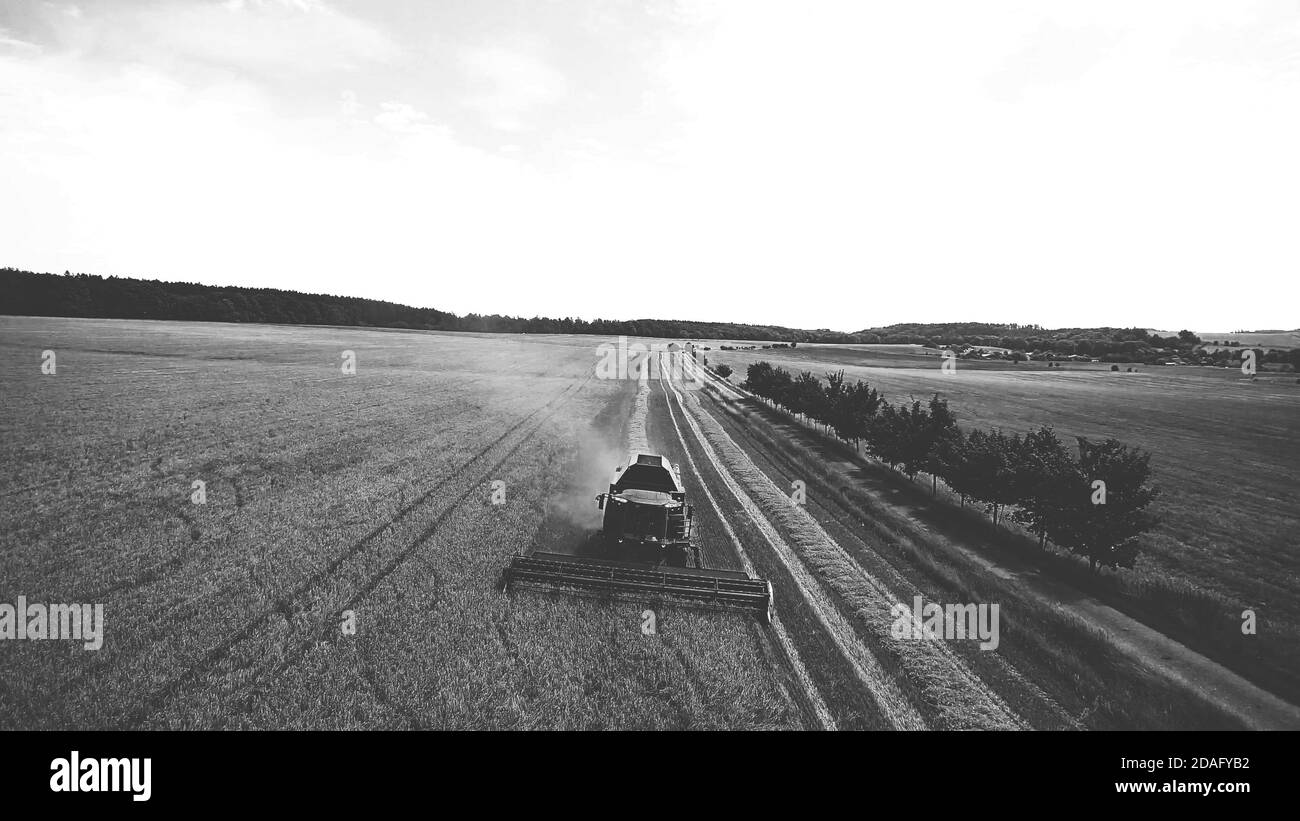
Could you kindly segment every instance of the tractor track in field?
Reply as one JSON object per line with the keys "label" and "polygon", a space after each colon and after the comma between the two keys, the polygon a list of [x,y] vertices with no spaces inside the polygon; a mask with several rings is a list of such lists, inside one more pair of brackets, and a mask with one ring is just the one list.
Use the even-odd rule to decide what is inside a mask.
{"label": "tractor track in field", "polygon": [[[471,463],[485,457],[491,450],[535,416],[542,414],[515,444],[486,470],[478,481],[466,484],[467,489],[423,531],[418,539],[402,551],[355,593],[341,609],[350,609],[368,594],[421,545],[429,540],[456,509],[501,467],[511,459],[548,419],[569,399],[581,392],[592,377],[567,387],[561,394],[514,425],[492,443],[479,451],[467,462],[447,477],[441,479],[435,487],[424,493],[396,518],[383,526],[385,530],[414,506],[422,504],[432,493],[458,478],[466,471]],[[336,568],[341,562],[331,563]],[[358,547],[351,552],[357,553]]]}
{"label": "tractor track in field", "polygon": [[[392,409],[418,405],[428,401],[424,396],[416,395],[393,399],[379,399],[368,403],[327,408],[303,414],[291,414],[287,412],[273,416],[255,411],[248,413],[260,423],[248,430],[250,441],[266,441],[268,432],[278,425],[291,425],[295,427],[313,426],[321,419],[340,416],[344,413],[363,416],[369,411],[380,408]],[[108,462],[101,463],[93,477],[87,477],[88,485],[78,493],[91,493],[102,485],[115,481],[126,468],[147,463],[147,457],[156,455],[142,447],[138,452],[132,452]],[[50,499],[50,504],[67,500],[72,482],[68,477],[60,477],[19,488],[0,491],[0,499],[56,484],[58,495]],[[187,449],[190,453],[202,453],[229,437],[225,433],[217,432],[194,439]],[[149,463],[149,473],[158,479],[165,480],[183,473],[177,470],[166,474],[161,468],[161,462],[167,457],[159,455]],[[364,388],[367,394],[397,386],[396,381]],[[213,465],[195,467],[196,472],[212,471]],[[468,379],[465,384],[474,384],[487,378]],[[354,377],[337,377],[343,380]]]}
{"label": "tractor track in field", "polygon": [[[518,421],[451,473],[443,477],[385,523],[377,527],[298,586],[274,605],[250,619],[203,654],[197,662],[153,691],[119,724],[126,729],[134,729],[165,706],[167,701],[191,681],[229,655],[236,646],[251,638],[277,614],[290,623],[293,617],[310,609],[304,599],[313,589],[336,575],[347,562],[356,557],[380,535],[403,520],[442,489],[458,479],[511,436],[528,425],[522,436],[499,458],[485,470],[476,471],[480,476],[478,481],[462,483],[466,490],[455,498],[421,533],[417,538],[353,591],[346,604],[339,611],[349,609],[371,592],[422,545],[428,541],[451,515],[481,484],[510,459],[563,404],[582,390],[594,376],[589,375],[580,382],[570,384],[557,396]],[[286,670],[289,664],[288,659],[277,666],[277,670]],[[300,643],[299,650],[304,652],[309,642]]]}
{"label": "tractor track in field", "polygon": [[[116,580],[99,589],[84,594],[94,600],[123,590],[132,591],[164,578],[156,572],[158,567],[164,565],[180,567],[189,556],[179,556],[146,567],[130,579]],[[173,508],[169,503],[157,506],[164,514],[173,515],[183,521],[190,545],[202,538],[202,530],[194,519],[189,502],[183,502],[180,508]],[[406,504],[404,500],[405,486],[396,491],[377,497],[372,504],[383,502],[396,495],[402,498],[402,510],[391,520],[362,538],[362,542],[374,539],[387,527],[397,522],[413,509],[419,506],[434,489],[421,495],[414,503]],[[246,492],[240,489],[241,475],[215,477],[209,481],[209,488],[215,487],[218,481],[230,484],[234,489],[235,509],[224,511],[223,521],[239,514],[250,501]],[[391,408],[418,404],[424,399],[410,399],[393,403],[379,401],[354,409],[361,412],[380,407]],[[98,548],[92,543],[64,555],[69,560]],[[319,417],[331,415],[329,410],[303,417],[302,424],[310,425]],[[270,425],[277,424],[286,420],[277,417]],[[511,428],[503,435],[509,435],[515,428]],[[471,457],[470,461],[480,456],[481,452]],[[399,464],[403,457],[389,464]],[[487,447],[494,446],[500,437]],[[363,544],[359,543],[353,549],[357,549]]]}

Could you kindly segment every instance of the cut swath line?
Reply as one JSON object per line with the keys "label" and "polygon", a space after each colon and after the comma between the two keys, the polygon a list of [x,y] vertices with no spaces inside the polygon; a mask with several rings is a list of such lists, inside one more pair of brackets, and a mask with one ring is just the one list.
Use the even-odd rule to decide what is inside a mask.
{"label": "cut swath line", "polygon": [[[786,657],[818,724],[824,730],[835,730],[836,725],[823,699],[807,671],[798,652],[778,616],[774,614],[771,624],[779,648]],[[746,572],[754,578],[758,575],[752,563],[747,556],[737,535],[724,514],[716,498],[707,484],[687,445],[686,439],[678,423],[670,400],[667,405],[672,423],[688,463],[706,497],[710,503],[729,538],[733,544]],[[668,391],[664,388],[665,399],[668,400]]]}
{"label": "cut swath line", "polygon": [[[740,472],[771,506],[779,520],[797,535],[803,551],[828,579],[829,586],[860,611],[870,604],[883,612],[903,600],[867,571],[859,561],[835,541],[805,508],[788,503],[787,497],[748,457],[713,418],[701,410],[712,438],[723,444],[736,460],[743,462]],[[939,706],[945,718],[956,726],[996,729],[1024,729],[1026,725],[985,682],[972,672],[943,641],[925,640],[907,644],[905,666],[917,671],[927,700]],[[913,616],[913,630],[922,635],[921,626]],[[713,382],[709,375],[698,368],[696,373]]]}
{"label": "cut swath line", "polygon": [[897,729],[927,729],[924,719],[892,680],[869,649],[861,643],[852,627],[840,613],[818,579],[812,575],[744,489],[733,478],[688,408],[670,375],[665,381],[677,399],[683,417],[691,428],[705,456],[710,462],[727,488],[741,505],[792,577],[807,604],[884,717]]}
{"label": "cut swath line", "polygon": [[646,419],[648,411],[648,400],[649,390],[648,381],[643,374],[639,381],[635,404],[628,426],[628,450],[633,454],[650,452],[646,430]]}
{"label": "cut swath line", "polygon": [[[879,544],[870,541],[863,529],[869,532],[875,520],[866,510],[848,502],[833,482],[831,468],[824,464],[814,469],[813,475],[818,477],[825,495],[822,499],[808,502],[808,511],[820,506],[835,521],[850,531],[850,538],[860,541],[860,547],[851,552],[855,559],[861,555],[858,550],[879,552]],[[722,402],[722,412],[738,426],[740,435],[749,438],[772,462],[775,467],[787,476],[808,468],[794,454],[780,450],[781,445],[768,434],[755,431],[751,427],[745,412]],[[1076,721],[1069,717],[1052,696],[1009,664],[1004,656],[993,660],[1000,667],[992,676],[1004,681],[1014,681],[1044,703],[1067,724],[1080,728]],[[892,584],[904,586],[900,589],[914,589],[900,574]],[[987,681],[991,676],[987,673],[981,677]]]}

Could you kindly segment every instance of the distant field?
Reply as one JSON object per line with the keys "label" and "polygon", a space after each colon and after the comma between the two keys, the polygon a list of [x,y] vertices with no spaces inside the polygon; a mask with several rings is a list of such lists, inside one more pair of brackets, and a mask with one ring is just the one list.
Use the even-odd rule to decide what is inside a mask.
{"label": "distant field", "polygon": [[1293,375],[1246,379],[1235,369],[1142,366],[1139,373],[1112,373],[1106,365],[1073,364],[1050,370],[1042,363],[959,363],[956,375],[942,375],[938,360],[914,350],[882,351],[880,346],[799,346],[796,350],[709,351],[711,364],[729,363],[736,371],[733,382],[743,381],[747,364],[763,359],[793,370],[811,370],[819,375],[842,367],[851,378],[868,381],[893,402],[927,398],[934,392],[949,400],[962,425],[997,426],[1020,432],[1048,423],[1062,436],[1113,437],[1151,451],[1155,480],[1163,491],[1155,506],[1164,523],[1145,539],[1146,547],[1134,578],[1160,580],[1179,588],[1202,589],[1225,599],[1224,618],[1249,607],[1258,611],[1265,644],[1283,653],[1273,662],[1293,675],[1300,667],[1300,475],[1300,388]]}
{"label": "distant field", "polygon": [[[794,356],[794,361],[808,363],[800,366],[805,369],[820,364],[831,366],[866,366],[880,368],[938,368],[942,358],[942,349],[906,344],[853,344],[801,343],[794,349],[773,348],[764,350],[760,345],[753,351],[722,351],[716,346],[705,354],[718,363],[726,362],[729,354],[755,355],[759,359],[780,356]],[[962,369],[983,370],[1036,370],[1057,372],[1057,368],[1048,369],[1046,361],[1030,361],[1015,363],[1005,360],[964,360],[959,360]],[[1096,363],[1061,362],[1062,369],[1110,371],[1110,364]],[[989,350],[1007,350],[993,348]]]}
{"label": "distant field", "polygon": [[1208,342],[1216,341],[1222,343],[1231,341],[1236,342],[1245,347],[1251,347],[1289,349],[1300,347],[1300,331],[1293,330],[1279,333],[1228,333],[1202,332],[1197,334],[1203,341]]}
{"label": "distant field", "polygon": [[[0,648],[0,728],[705,728],[795,727],[801,724],[764,634],[752,619],[661,607],[656,637],[642,635],[641,606],[628,602],[503,595],[500,572],[512,554],[553,539],[567,481],[589,443],[617,444],[634,384],[591,379],[598,339],[405,333],[378,330],[0,317],[0,497],[0,601],[104,603],[107,641],[97,653],[64,642],[6,641]],[[345,609],[357,613],[358,636],[342,636],[338,618]],[[191,482],[206,481],[207,505],[191,504]],[[57,374],[40,374],[41,351],[57,354]],[[490,504],[492,480],[505,481],[506,504]],[[344,350],[356,353],[356,376],[340,373]]]}

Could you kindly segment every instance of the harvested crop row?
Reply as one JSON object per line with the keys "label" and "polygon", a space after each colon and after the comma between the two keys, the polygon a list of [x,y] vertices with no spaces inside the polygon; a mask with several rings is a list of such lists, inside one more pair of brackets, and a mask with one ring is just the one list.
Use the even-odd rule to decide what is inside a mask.
{"label": "harvested crop row", "polygon": [[[771,625],[775,640],[775,649],[779,651],[790,668],[802,692],[803,698],[817,725],[826,730],[836,730],[835,722],[823,698],[810,676],[798,650],[778,616],[774,616]],[[742,563],[744,569],[752,578],[758,575],[739,538],[728,521],[714,494],[703,479],[703,475],[686,445],[686,440],[670,402],[667,406],[674,430],[682,445],[685,457],[692,471],[699,481],[699,486],[710,504]],[[666,396],[668,391],[665,382],[660,381]]]}
{"label": "harvested crop row", "polygon": [[757,526],[789,572],[794,576],[799,589],[825,631],[854,672],[862,686],[870,693],[881,713],[887,717],[893,726],[902,729],[925,729],[925,722],[881,666],[870,649],[857,639],[853,629],[836,608],[820,581],[810,573],[799,558],[774,528],[746,491],[740,487],[718,456],[714,446],[716,440],[705,435],[694,417],[688,410],[680,391],[668,380],[684,416],[709,460],[729,490]]}
{"label": "harvested crop row", "polygon": [[[804,575],[813,577],[803,586],[826,598],[821,608],[828,613],[839,613],[827,596],[822,582],[832,590],[870,637],[896,657],[908,678],[936,713],[936,722],[941,728],[956,729],[974,728],[1009,729],[1024,728],[1024,722],[940,640],[909,641],[893,639],[890,632],[894,620],[890,607],[917,594],[913,588],[906,591],[906,599],[889,590],[840,547],[806,510],[792,502],[751,460],[692,394],[685,405],[688,422],[726,469],[745,489],[736,488],[737,498],[746,491],[753,495],[746,507],[759,522],[757,501],[799,548],[795,552],[775,532],[768,538],[776,550],[804,566]],[[909,717],[905,698],[890,681],[883,689],[885,704],[898,717]],[[873,667],[863,667],[877,683],[884,674],[872,656]]]}

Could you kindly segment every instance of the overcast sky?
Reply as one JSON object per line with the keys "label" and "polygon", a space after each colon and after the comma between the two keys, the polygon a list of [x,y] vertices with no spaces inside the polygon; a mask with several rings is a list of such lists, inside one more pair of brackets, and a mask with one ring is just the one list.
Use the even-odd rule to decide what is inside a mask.
{"label": "overcast sky", "polygon": [[903,321],[979,321],[1224,330],[1300,327],[1300,2],[1081,0],[1074,2],[624,2],[620,0],[97,0],[79,3],[0,0],[0,265],[358,295],[453,311],[582,317],[714,319],[851,330]]}

